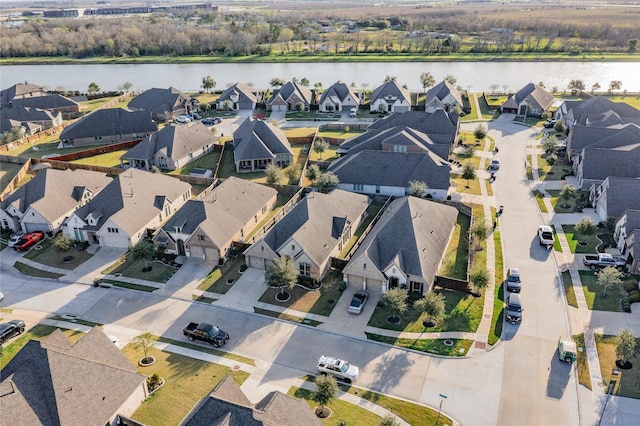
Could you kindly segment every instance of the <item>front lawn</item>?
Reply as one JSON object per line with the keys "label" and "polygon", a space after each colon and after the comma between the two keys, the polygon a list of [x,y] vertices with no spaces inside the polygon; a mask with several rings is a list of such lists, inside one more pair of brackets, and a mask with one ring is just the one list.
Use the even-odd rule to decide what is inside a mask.
{"label": "front lawn", "polygon": [[459,213],[454,231],[452,237],[449,242],[440,270],[438,271],[438,275],[464,280],[467,279],[468,248],[468,236],[471,219],[469,216]]}
{"label": "front lawn", "polygon": [[[628,360],[633,364],[633,368],[627,370],[617,369],[615,362],[617,359],[616,353],[617,341],[617,336],[603,335],[596,334],[595,338],[601,372],[601,375],[604,381],[611,382],[616,382],[612,392],[613,395],[621,396],[631,398],[640,399],[640,355]],[[636,345],[640,348],[640,338],[636,338]],[[618,372],[617,376],[612,374],[615,368]]]}
{"label": "front lawn", "polygon": [[537,158],[539,178],[544,181],[561,180],[563,176],[566,176],[571,170],[571,165],[564,164],[560,159],[556,160],[554,164],[550,165],[547,161],[548,155],[546,154],[538,154]]}
{"label": "front lawn", "polygon": [[562,279],[563,285],[567,300],[567,305],[574,307],[578,307],[575,291],[573,287],[573,284],[570,273],[568,270],[562,272]]}
{"label": "front lawn", "polygon": [[[378,425],[382,421],[381,417],[366,409],[362,408],[357,405],[335,398],[327,405],[333,412],[330,418],[321,419],[322,424],[329,426],[344,424],[345,425],[354,425],[358,424],[365,425]],[[308,403],[309,407],[313,410],[318,407],[318,404],[312,400],[312,396],[313,392],[308,390],[296,387],[292,387],[287,394],[290,396],[303,400]]]}
{"label": "front lawn", "polygon": [[573,335],[573,339],[578,349],[576,363],[578,374],[579,383],[591,390],[592,388],[589,367],[588,360],[584,338],[584,334]]}
{"label": "front lawn", "polygon": [[595,233],[590,235],[582,234],[575,231],[574,225],[562,225],[562,228],[565,235],[571,251],[571,253],[596,253],[596,247],[602,242],[597,237]]}
{"label": "front lawn", "polygon": [[547,213],[548,211],[545,203],[544,200],[545,197],[543,193],[536,189],[536,190],[532,191],[535,198],[539,208],[542,213]]}
{"label": "front lawn", "polygon": [[[144,401],[132,416],[133,419],[148,425],[177,425],[201,399],[207,396],[215,386],[226,374],[230,374],[236,383],[240,385],[246,380],[249,374],[245,372],[216,364],[191,358],[178,354],[162,351],[153,347],[148,350],[148,355],[152,356],[157,360],[152,366],[137,368],[139,373],[148,376],[156,374],[165,379],[165,385]],[[136,349],[133,344],[127,344],[123,350],[124,355],[136,366],[144,354],[141,348]]]}
{"label": "front lawn", "polygon": [[[572,213],[576,210],[575,208],[576,204],[582,195],[583,193],[578,192],[578,196],[565,201],[558,198],[560,191],[558,190],[546,190],[546,192],[550,194],[551,198],[551,203],[554,209],[554,213]],[[588,192],[584,192],[587,198],[588,200]]]}
{"label": "front lawn", "polygon": [[[111,275],[120,274],[126,277],[155,282],[160,283],[166,283],[173,275],[177,269],[166,265],[158,261],[148,261],[146,262],[142,259],[134,259],[132,252],[127,252],[124,258],[124,262],[120,261],[103,271],[102,273],[106,275]],[[148,267],[146,266],[153,268],[147,272],[143,272],[143,268]]]}
{"label": "front lawn", "polygon": [[422,352],[435,354],[443,356],[459,357],[466,355],[469,349],[474,342],[473,340],[457,339],[419,339],[397,338],[385,336],[370,333],[366,333],[367,339],[384,343],[391,345],[410,349]]}
{"label": "front lawn", "polygon": [[456,192],[475,195],[481,195],[480,183],[478,178],[471,180],[462,179],[460,174],[455,174],[455,173],[451,175],[451,182],[454,187]]}
{"label": "front lawn", "polygon": [[57,279],[65,275],[62,274],[54,273],[32,267],[19,261],[16,261],[13,266],[17,270],[23,274],[26,275],[40,278],[44,278]]}
{"label": "front lawn", "polygon": [[504,304],[504,263],[502,250],[501,235],[499,230],[495,230],[493,233],[495,252],[494,299],[491,323],[491,328],[488,337],[488,344],[493,345],[500,340],[503,326]]}
{"label": "front lawn", "polygon": [[622,312],[620,305],[620,300],[627,296],[622,287],[626,281],[632,281],[634,277],[629,277],[623,281],[622,285],[617,287],[615,286],[608,289],[605,297],[602,297],[603,288],[597,284],[597,278],[594,272],[581,270],[579,273],[588,308],[594,310],[617,312]]}
{"label": "front lawn", "polygon": [[240,269],[245,263],[245,259],[243,255],[240,255],[235,258],[228,259],[222,267],[216,265],[213,269],[198,286],[197,289],[203,291],[224,294],[233,286],[229,284],[229,280],[237,281],[241,275]]}
{"label": "front lawn", "polygon": [[93,256],[85,250],[78,251],[78,250],[71,249],[64,251],[60,250],[53,245],[53,239],[49,238],[37,244],[43,248],[39,250],[31,250],[24,255],[25,258],[48,266],[64,269],[73,270]]}
{"label": "front lawn", "polygon": [[301,286],[297,285],[292,289],[286,289],[284,290],[292,296],[286,302],[280,302],[276,300],[276,295],[283,290],[275,288],[267,288],[259,300],[261,302],[267,303],[284,308],[326,316],[329,316],[343,292],[340,290],[342,279],[341,271],[333,270],[322,280],[322,286],[316,290],[308,290]]}

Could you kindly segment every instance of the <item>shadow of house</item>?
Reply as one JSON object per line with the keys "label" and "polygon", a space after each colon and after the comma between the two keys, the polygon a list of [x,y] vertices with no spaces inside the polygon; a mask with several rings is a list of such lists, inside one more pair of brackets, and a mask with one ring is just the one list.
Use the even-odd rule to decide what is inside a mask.
{"label": "shadow of house", "polygon": [[145,376],[137,373],[136,368],[97,326],[74,344],[58,329],[41,341],[30,340],[2,370],[2,380],[0,384],[0,410],[3,424],[52,426],[77,424],[99,426],[114,423],[118,415],[130,416],[148,396]]}

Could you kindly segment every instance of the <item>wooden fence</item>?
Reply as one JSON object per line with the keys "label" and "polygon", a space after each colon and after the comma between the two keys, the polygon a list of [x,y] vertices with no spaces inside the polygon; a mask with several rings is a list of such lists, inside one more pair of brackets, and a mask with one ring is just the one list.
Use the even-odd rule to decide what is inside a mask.
{"label": "wooden fence", "polygon": [[22,166],[14,177],[0,193],[0,201],[4,200],[7,195],[12,192],[17,188],[18,184],[29,171],[32,164],[31,159],[27,158],[10,156],[4,155],[0,155],[0,161],[5,162],[18,164],[22,164]]}

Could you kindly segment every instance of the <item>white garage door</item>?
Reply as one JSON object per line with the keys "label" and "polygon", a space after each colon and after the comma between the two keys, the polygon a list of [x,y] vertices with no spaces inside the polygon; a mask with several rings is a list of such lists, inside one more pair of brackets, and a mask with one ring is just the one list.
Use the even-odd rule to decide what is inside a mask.
{"label": "white garage door", "polygon": [[278,112],[286,112],[287,110],[287,105],[273,105],[272,108],[273,111]]}
{"label": "white garage door", "polygon": [[118,234],[107,234],[103,235],[100,241],[102,246],[110,247],[125,248],[125,249],[129,248],[129,244],[128,237],[123,237]]}

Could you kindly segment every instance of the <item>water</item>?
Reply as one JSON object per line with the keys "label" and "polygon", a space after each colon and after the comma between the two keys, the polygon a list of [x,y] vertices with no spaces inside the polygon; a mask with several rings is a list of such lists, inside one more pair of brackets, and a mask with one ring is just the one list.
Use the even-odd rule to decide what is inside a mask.
{"label": "water", "polygon": [[564,90],[572,79],[582,79],[588,91],[596,81],[604,91],[612,80],[621,80],[623,89],[633,92],[640,92],[640,62],[420,62],[371,63],[353,62],[349,63],[273,63],[177,64],[134,64],[62,65],[31,65],[1,66],[0,71],[0,88],[5,89],[16,83],[25,81],[44,86],[48,89],[60,89],[86,91],[91,82],[95,82],[104,91],[116,90],[125,82],[133,82],[133,91],[141,91],[154,87],[165,88],[172,86],[187,92],[200,90],[203,76],[211,75],[217,83],[216,89],[221,90],[236,82],[249,84],[258,89],[268,89],[270,80],[276,76],[287,81],[295,77],[299,79],[306,77],[312,85],[320,81],[325,88],[338,80],[371,90],[380,85],[387,76],[395,76],[398,82],[413,91],[423,90],[418,78],[422,72],[431,72],[438,83],[445,75],[450,74],[457,78],[457,85],[475,92],[488,91],[496,84],[499,91],[514,91],[531,82],[543,82],[546,88]]}

